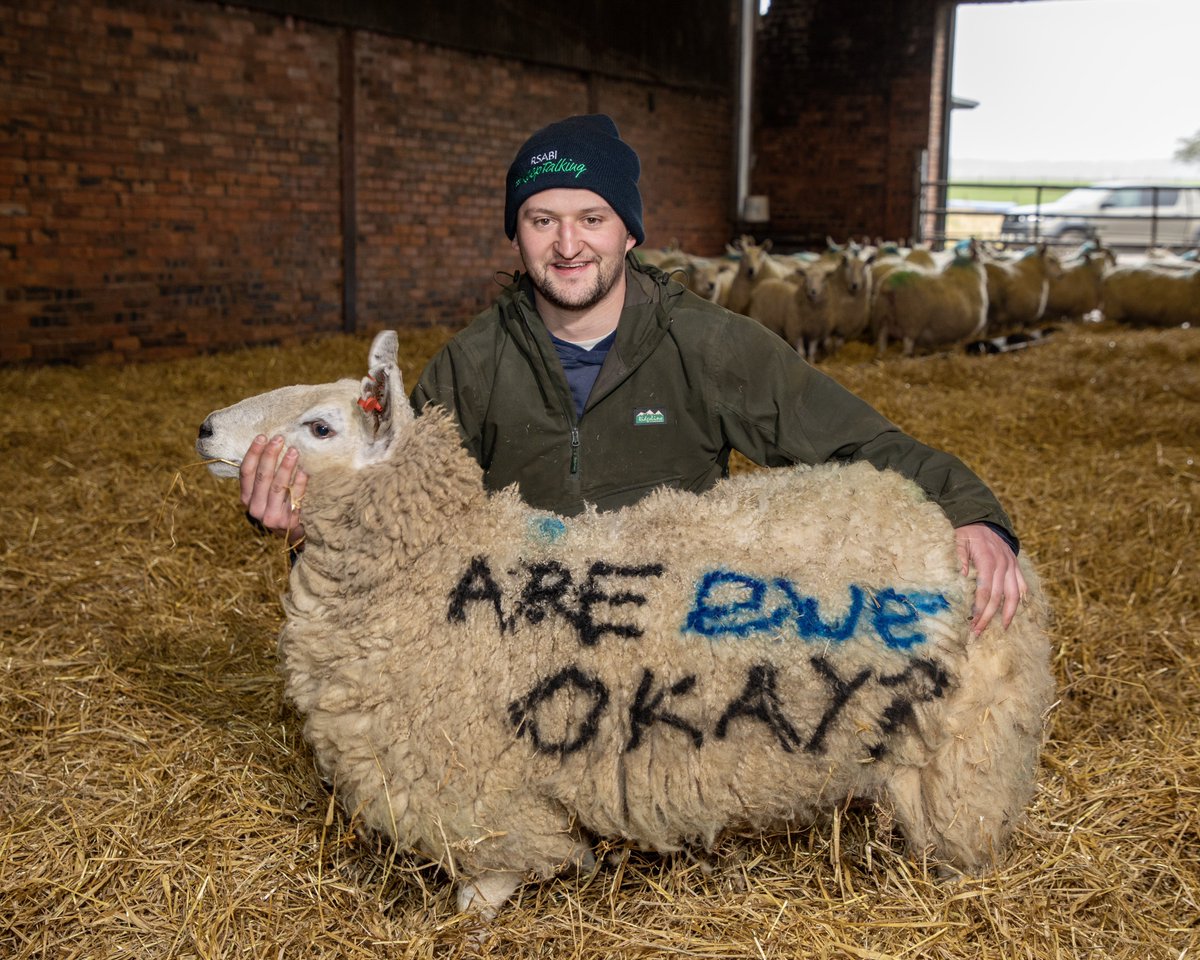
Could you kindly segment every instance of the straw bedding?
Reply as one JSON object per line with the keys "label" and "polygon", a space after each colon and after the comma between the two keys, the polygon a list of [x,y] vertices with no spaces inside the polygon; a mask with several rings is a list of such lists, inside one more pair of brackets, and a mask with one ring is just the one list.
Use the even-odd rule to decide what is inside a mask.
{"label": "straw bedding", "polygon": [[[922,439],[957,453],[987,479],[1010,509],[1053,603],[1061,701],[1052,714],[1038,798],[1003,865],[985,877],[946,886],[905,856],[886,825],[861,808],[830,810],[827,824],[798,836],[728,837],[709,858],[657,857],[611,846],[595,875],[527,887],[478,946],[470,920],[454,914],[450,883],[423,860],[360,840],[319,781],[275,673],[274,648],[287,565],[278,542],[254,536],[241,516],[235,486],[212,479],[190,453],[195,428],[210,409],[280,384],[359,375],[367,337],[136,367],[0,370],[0,400],[9,414],[0,441],[0,952],[5,958],[190,957],[494,957],[1183,958],[1200,950],[1200,340],[1195,330],[1136,331],[1092,324],[1063,330],[1035,349],[996,356],[947,355],[871,364],[867,351],[848,351],[825,369]],[[403,333],[400,352],[409,382],[448,330]]]}

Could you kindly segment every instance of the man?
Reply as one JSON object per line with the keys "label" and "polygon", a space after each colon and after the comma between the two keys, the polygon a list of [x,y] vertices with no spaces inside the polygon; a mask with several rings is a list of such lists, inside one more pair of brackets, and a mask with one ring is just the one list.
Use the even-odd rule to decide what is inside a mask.
{"label": "man", "polygon": [[[505,229],[525,267],[491,306],[432,358],[411,396],[418,411],[431,401],[455,412],[466,448],[484,468],[485,485],[494,490],[516,482],[525,501],[541,509],[574,515],[590,502],[603,510],[626,506],[661,485],[703,492],[726,473],[731,449],[762,465],[865,460],[910,476],[942,507],[954,526],[963,573],[973,565],[977,576],[973,629],[979,633],[999,610],[1007,627],[1027,589],[1016,560],[1017,543],[1009,519],[988,488],[956,458],[919,443],[803,360],[780,339],[757,323],[697,297],[660,272],[626,256],[643,238],[639,159],[606,115],[571,117],[538,130],[519,150],[506,176]],[[249,514],[271,529],[303,535],[293,504],[301,499],[307,479],[289,450],[275,471],[282,440],[259,437],[242,463],[242,498]]]}

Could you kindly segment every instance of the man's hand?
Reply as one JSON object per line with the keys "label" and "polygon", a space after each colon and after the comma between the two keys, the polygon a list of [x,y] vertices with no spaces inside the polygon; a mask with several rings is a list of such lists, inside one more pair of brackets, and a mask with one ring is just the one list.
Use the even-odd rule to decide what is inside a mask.
{"label": "man's hand", "polygon": [[255,438],[243,459],[240,469],[241,501],[246,508],[248,515],[262,524],[270,532],[285,536],[290,547],[296,547],[303,539],[304,533],[300,515],[300,502],[305,490],[308,477],[298,466],[298,451],[294,448],[288,449],[281,460],[279,456],[284,444],[283,437],[277,436],[269,441],[261,435]]}
{"label": "man's hand", "polygon": [[1006,628],[1010,625],[1020,602],[1024,600],[1028,589],[1015,555],[1004,539],[984,523],[973,523],[955,529],[957,553],[963,576],[969,575],[971,565],[975,567],[977,583],[972,616],[972,632],[977,635],[984,630],[1003,602],[1002,624]]}

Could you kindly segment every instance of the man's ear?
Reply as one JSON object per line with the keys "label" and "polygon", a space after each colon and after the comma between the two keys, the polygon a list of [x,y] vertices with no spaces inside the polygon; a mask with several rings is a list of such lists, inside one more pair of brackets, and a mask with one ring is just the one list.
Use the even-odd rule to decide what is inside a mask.
{"label": "man's ear", "polygon": [[398,338],[394,330],[385,330],[376,335],[369,351],[369,374],[362,379],[359,404],[366,418],[367,432],[373,444],[379,444],[380,454],[385,453],[394,437],[414,416],[404,391],[401,373],[397,363]]}

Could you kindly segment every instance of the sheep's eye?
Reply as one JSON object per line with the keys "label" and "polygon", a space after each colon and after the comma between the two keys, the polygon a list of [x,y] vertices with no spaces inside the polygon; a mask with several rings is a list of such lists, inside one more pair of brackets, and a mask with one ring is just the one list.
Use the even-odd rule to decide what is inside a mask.
{"label": "sheep's eye", "polygon": [[308,424],[310,431],[315,438],[320,439],[327,439],[336,435],[336,431],[325,422],[321,420],[314,420]]}

